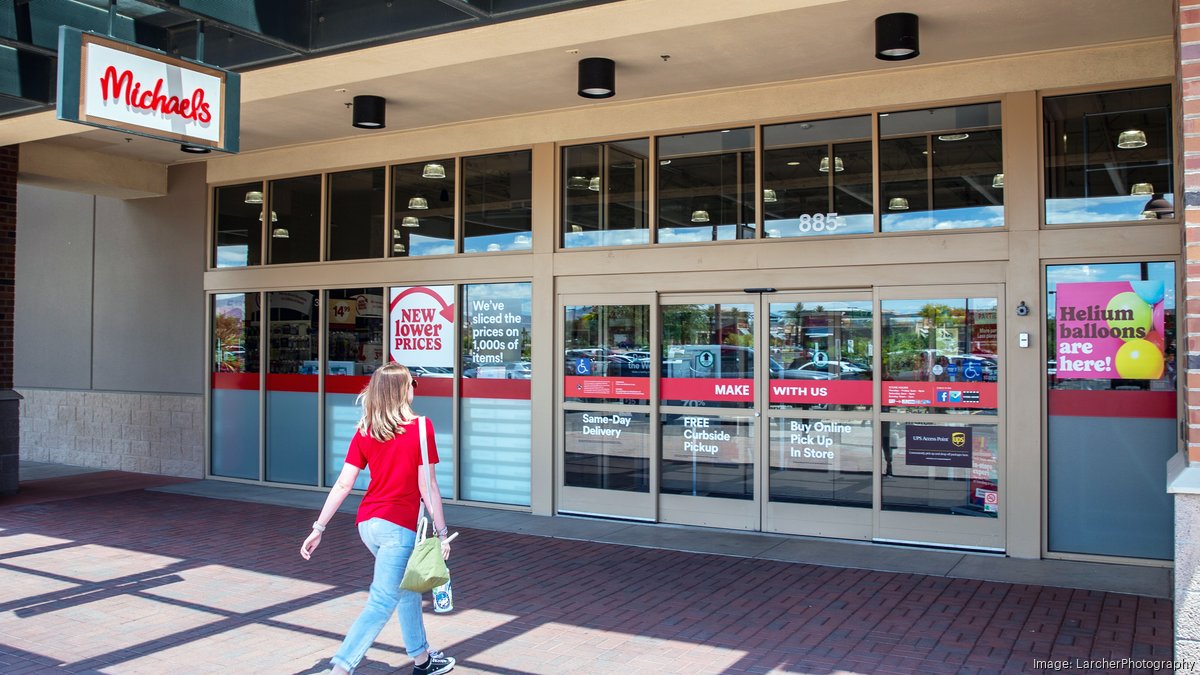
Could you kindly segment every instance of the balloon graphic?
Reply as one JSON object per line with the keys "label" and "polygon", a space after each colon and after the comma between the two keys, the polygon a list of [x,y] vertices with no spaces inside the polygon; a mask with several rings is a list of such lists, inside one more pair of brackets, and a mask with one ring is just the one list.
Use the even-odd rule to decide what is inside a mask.
{"label": "balloon graphic", "polygon": [[1149,305],[1154,305],[1163,299],[1165,286],[1162,281],[1131,281],[1130,284],[1135,294],[1141,299]]}
{"label": "balloon graphic", "polygon": [[1108,318],[1108,325],[1115,330],[1122,339],[1136,339],[1139,327],[1143,336],[1150,330],[1152,317],[1152,308],[1136,294],[1132,292],[1124,292],[1116,295],[1109,302],[1107,308],[1107,316],[1120,318]]}
{"label": "balloon graphic", "polygon": [[1118,374],[1122,378],[1128,379],[1151,380],[1161,378],[1164,368],[1164,361],[1162,352],[1152,343],[1144,339],[1132,339],[1127,341],[1118,349],[1115,360]]}
{"label": "balloon graphic", "polygon": [[1152,321],[1152,329],[1157,329],[1165,325],[1165,302],[1160,302],[1154,305],[1153,304]]}

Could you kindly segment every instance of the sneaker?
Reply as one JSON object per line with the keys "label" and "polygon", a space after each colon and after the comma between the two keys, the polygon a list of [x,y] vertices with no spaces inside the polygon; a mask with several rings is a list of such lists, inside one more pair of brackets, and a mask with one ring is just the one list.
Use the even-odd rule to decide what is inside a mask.
{"label": "sneaker", "polygon": [[454,658],[445,656],[443,652],[437,651],[429,651],[429,660],[423,665],[414,665],[413,671],[413,675],[437,675],[448,672],[453,669],[456,662]]}

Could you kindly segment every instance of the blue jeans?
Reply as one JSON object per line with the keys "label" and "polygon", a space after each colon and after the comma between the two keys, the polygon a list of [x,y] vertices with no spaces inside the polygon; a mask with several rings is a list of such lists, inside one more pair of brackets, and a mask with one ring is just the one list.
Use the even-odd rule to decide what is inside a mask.
{"label": "blue jeans", "polygon": [[421,594],[401,589],[399,585],[414,547],[416,535],[413,531],[379,518],[373,518],[358,524],[360,536],[375,558],[374,575],[366,605],[352,626],[332,662],[352,672],[362,660],[368,649],[386,624],[393,611],[397,613],[407,654],[411,657],[429,650],[423,622]]}

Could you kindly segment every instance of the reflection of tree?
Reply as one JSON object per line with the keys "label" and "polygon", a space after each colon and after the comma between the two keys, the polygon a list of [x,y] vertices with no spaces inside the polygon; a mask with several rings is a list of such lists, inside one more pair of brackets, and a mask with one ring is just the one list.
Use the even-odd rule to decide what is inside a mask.
{"label": "reflection of tree", "polygon": [[244,331],[244,323],[242,319],[229,314],[217,314],[215,322],[214,332],[218,342],[218,346],[241,346],[241,341]]}
{"label": "reflection of tree", "polygon": [[712,325],[710,312],[705,305],[665,305],[662,310],[662,331],[664,344],[703,344],[708,342],[707,338],[701,341],[698,336],[707,336],[711,331]]}

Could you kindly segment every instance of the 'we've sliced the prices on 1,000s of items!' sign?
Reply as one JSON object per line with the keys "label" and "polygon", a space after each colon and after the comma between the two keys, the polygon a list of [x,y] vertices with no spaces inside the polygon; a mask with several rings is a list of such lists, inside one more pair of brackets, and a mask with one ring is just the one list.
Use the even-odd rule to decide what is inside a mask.
{"label": "'we've sliced the prices on 1,000s of items!' sign", "polygon": [[1164,342],[1165,291],[1163,281],[1126,281],[1118,282],[1058,283],[1056,289],[1055,311],[1058,379],[1119,379],[1152,380],[1161,378],[1165,367]]}
{"label": "'we've sliced the prices on 1,000s of items!' sign", "polygon": [[236,73],[179,58],[134,44],[63,26],[59,30],[59,57],[57,114],[58,119],[227,152],[238,152],[239,146],[240,76]]}

